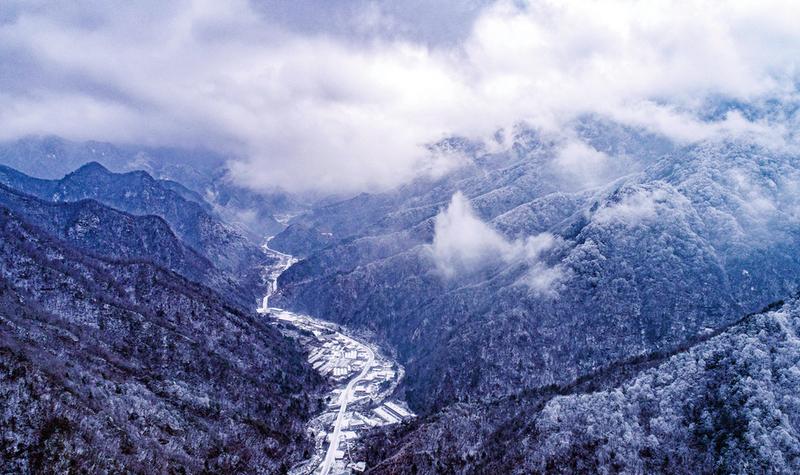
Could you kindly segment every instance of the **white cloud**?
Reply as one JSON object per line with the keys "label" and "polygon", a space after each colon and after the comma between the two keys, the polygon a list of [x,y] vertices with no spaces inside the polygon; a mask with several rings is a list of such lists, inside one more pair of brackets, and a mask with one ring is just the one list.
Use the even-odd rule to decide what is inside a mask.
{"label": "white cloud", "polygon": [[558,283],[564,279],[565,275],[565,271],[560,265],[549,267],[542,263],[535,263],[523,279],[522,282],[530,288],[534,293],[545,296],[553,297],[557,296],[557,289]]}
{"label": "white cloud", "polygon": [[608,223],[612,222],[621,223],[626,225],[632,227],[656,218],[658,214],[658,203],[666,201],[668,197],[666,191],[660,188],[652,189],[642,189],[625,196],[618,202],[613,205],[602,208],[594,215],[593,220],[596,223]]}
{"label": "white cloud", "polygon": [[514,245],[508,241],[500,234],[477,217],[469,202],[463,194],[459,192],[454,194],[450,203],[447,208],[438,214],[435,220],[435,233],[431,249],[436,265],[443,275],[449,278],[454,277],[461,273],[470,273],[492,262],[496,263],[507,259],[514,251]]}
{"label": "white cloud", "polygon": [[451,279],[475,272],[492,265],[526,263],[530,270],[523,280],[534,290],[541,293],[550,292],[561,276],[561,269],[557,267],[549,267],[539,259],[543,253],[553,248],[556,244],[556,238],[547,232],[519,240],[509,240],[480,219],[475,213],[469,201],[461,192],[456,192],[447,207],[435,217],[434,238],[429,248],[430,254],[438,270],[444,278]]}
{"label": "white cloud", "polygon": [[552,163],[555,170],[566,182],[580,187],[595,186],[605,182],[601,180],[608,175],[612,160],[608,155],[599,151],[580,141],[571,140],[561,147]]}
{"label": "white cloud", "polygon": [[[771,123],[751,123],[736,113],[716,123],[701,122],[694,112],[708,97],[727,96],[745,101],[796,95],[800,33],[793,21],[800,16],[800,4],[787,0],[712,2],[704,0],[563,2],[544,0],[521,7],[505,1],[483,11],[463,43],[433,46],[407,39],[358,38],[291,32],[277,26],[246,1],[178,0],[171,2],[97,2],[86,0],[53,6],[47,2],[11,2],[9,20],[0,23],[0,59],[8,72],[0,76],[0,139],[35,133],[53,133],[71,138],[210,147],[238,157],[232,169],[239,182],[255,187],[279,184],[293,190],[350,191],[394,186],[422,173],[441,173],[441,157],[431,157],[423,145],[452,133],[482,138],[522,120],[555,132],[577,114],[597,113],[688,141],[721,135],[751,134],[773,144],[782,141],[783,131]],[[393,19],[377,6],[353,19],[369,30],[394,29]]]}

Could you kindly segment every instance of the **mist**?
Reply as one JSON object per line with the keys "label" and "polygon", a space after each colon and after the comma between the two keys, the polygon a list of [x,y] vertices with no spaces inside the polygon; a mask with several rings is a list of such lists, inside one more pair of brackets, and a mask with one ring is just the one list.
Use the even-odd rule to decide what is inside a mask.
{"label": "mist", "polygon": [[551,233],[542,233],[522,239],[509,240],[478,217],[467,198],[460,192],[456,192],[447,207],[440,212],[435,219],[433,241],[428,250],[438,272],[446,280],[455,280],[494,265],[501,264],[506,266],[524,263],[528,268],[528,272],[522,281],[534,291],[545,293],[550,292],[554,284],[562,277],[560,267],[548,267],[540,258],[542,254],[557,245],[557,240]]}

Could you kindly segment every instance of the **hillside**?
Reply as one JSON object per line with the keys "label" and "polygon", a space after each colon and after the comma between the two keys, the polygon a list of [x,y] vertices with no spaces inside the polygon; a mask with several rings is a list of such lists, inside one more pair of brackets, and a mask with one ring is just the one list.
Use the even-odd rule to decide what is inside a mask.
{"label": "hillside", "polygon": [[[334,233],[339,243],[314,252],[283,275],[280,281],[280,305],[372,330],[395,346],[407,368],[409,399],[416,411],[431,412],[451,402],[498,398],[517,390],[570,381],[623,358],[674,347],[699,334],[728,324],[735,315],[753,311],[796,290],[800,267],[795,186],[800,178],[797,158],[746,143],[710,142],[675,148],[666,153],[638,152],[644,144],[660,141],[612,128],[611,138],[605,128],[594,127],[593,144],[639,144],[630,152],[641,154],[623,167],[610,166],[604,184],[571,188],[559,173],[557,147],[532,133],[520,133],[508,151],[498,154],[471,148],[472,165],[436,182],[420,182],[389,194],[370,195],[321,209],[297,219]],[[471,267],[461,264],[451,276],[443,276],[435,242],[438,215],[469,223],[484,221],[470,232],[490,236],[488,244],[499,246]],[[547,244],[530,256],[504,257],[505,250],[527,247],[532,236]],[[457,190],[468,200],[459,204],[463,216],[443,214]]]}
{"label": "hillside", "polygon": [[799,380],[795,371],[800,358],[800,342],[795,335],[800,327],[800,300],[796,297],[749,316],[716,334],[702,337],[699,342],[667,354],[657,353],[622,362],[568,384],[519,393],[487,404],[458,404],[440,414],[395,431],[374,434],[365,455],[371,459],[372,473],[791,473],[800,469],[800,421],[797,417]]}
{"label": "hillside", "polygon": [[150,474],[154,466],[165,472],[186,471],[282,473],[308,449],[303,426],[317,406],[315,393],[321,382],[304,361],[305,357],[275,330],[208,289],[146,261],[110,259],[90,256],[50,237],[3,206],[0,210],[0,329],[0,394],[4,401],[0,425],[0,451],[4,468],[13,472],[46,471],[127,471]]}
{"label": "hillside", "polygon": [[58,180],[48,180],[32,178],[7,167],[0,167],[0,182],[25,194],[30,194],[45,200],[59,203],[93,200],[118,210],[137,216],[153,215],[162,218],[182,242],[209,261],[223,274],[220,280],[235,283],[240,303],[255,306],[265,288],[261,274],[263,268],[272,261],[258,246],[234,227],[224,222],[213,214],[207,205],[186,199],[183,192],[175,191],[176,185],[167,185],[142,171],[119,174],[112,173],[97,163],[89,163]]}
{"label": "hillside", "polygon": [[172,189],[187,198],[216,211],[228,222],[244,227],[250,234],[258,239],[278,232],[284,227],[276,220],[276,216],[301,210],[303,206],[288,194],[278,191],[256,193],[237,185],[231,178],[227,165],[229,157],[201,149],[115,144],[99,141],[72,141],[58,136],[30,136],[0,143],[0,163],[29,175],[49,179],[59,179],[88,163],[95,162],[116,173],[143,171],[160,181],[161,185]]}

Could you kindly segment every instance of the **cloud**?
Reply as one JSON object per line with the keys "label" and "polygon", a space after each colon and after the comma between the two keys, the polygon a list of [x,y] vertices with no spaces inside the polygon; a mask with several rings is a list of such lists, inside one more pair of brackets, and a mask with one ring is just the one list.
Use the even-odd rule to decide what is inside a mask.
{"label": "cloud", "polygon": [[435,232],[431,250],[438,268],[445,277],[451,278],[460,273],[469,273],[489,263],[508,260],[509,256],[515,254],[515,246],[500,234],[477,217],[469,202],[462,193],[457,192],[446,209],[439,213],[435,219]]}
{"label": "cloud", "polygon": [[563,179],[567,183],[581,187],[596,186],[604,182],[603,178],[609,175],[612,159],[606,154],[595,149],[581,141],[570,140],[560,148],[551,164],[555,170]]}
{"label": "cloud", "polygon": [[[701,111],[709,99],[723,97],[742,101],[795,100],[800,34],[793,19],[800,17],[800,3],[786,0],[711,2],[705,0],[564,2],[553,1],[477,3],[455,16],[455,1],[422,17],[441,18],[422,29],[413,28],[413,14],[387,2],[349,2],[344,10],[350,25],[360,25],[360,34],[343,35],[344,28],[315,27],[336,16],[329,6],[319,10],[301,2],[290,20],[265,2],[194,0],[123,2],[80,0],[73,2],[4,2],[0,13],[0,140],[31,134],[57,134],[69,138],[213,148],[231,156],[233,175],[240,183],[256,188],[279,185],[294,191],[353,191],[389,188],[423,174],[442,173],[440,158],[431,155],[425,145],[452,134],[481,138],[521,121],[557,133],[576,115],[594,113],[653,130],[685,142],[723,135],[749,134],[775,144],[784,140],[783,128],[767,120],[753,121],[733,113],[711,122],[702,118]],[[431,41],[430,31],[447,28],[448,8],[453,9],[459,31],[444,42]],[[314,13],[320,17],[299,29],[291,23]]]}
{"label": "cloud", "polygon": [[594,215],[593,220],[596,223],[620,223],[630,227],[633,227],[656,218],[658,214],[658,204],[667,201],[668,196],[666,191],[660,188],[654,189],[641,189],[625,195],[622,199],[610,206],[602,208]]}
{"label": "cloud", "polygon": [[556,238],[547,232],[519,240],[509,240],[480,219],[475,213],[469,201],[461,192],[456,192],[453,196],[447,208],[441,211],[435,218],[433,242],[428,249],[438,270],[445,279],[456,279],[464,275],[470,274],[493,265],[502,264],[507,265],[525,263],[529,269],[523,281],[535,291],[543,293],[551,291],[554,284],[561,278],[561,269],[557,267],[549,267],[540,259],[543,253],[553,248],[556,244]]}

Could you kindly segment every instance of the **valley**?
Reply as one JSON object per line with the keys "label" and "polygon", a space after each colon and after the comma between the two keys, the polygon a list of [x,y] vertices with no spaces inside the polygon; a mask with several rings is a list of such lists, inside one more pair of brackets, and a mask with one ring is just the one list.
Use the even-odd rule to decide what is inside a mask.
{"label": "valley", "polygon": [[0,0],[0,408],[0,474],[471,475],[584,474],[800,474],[800,55],[800,1],[474,0],[457,2],[196,0],[134,2],[79,0],[69,2]]}
{"label": "valley", "polygon": [[331,390],[327,395],[323,412],[309,422],[307,432],[314,441],[315,449],[311,457],[294,467],[290,473],[294,475],[359,473],[365,471],[364,461],[354,459],[352,455],[353,447],[366,430],[371,428],[399,423],[415,417],[404,402],[393,397],[404,374],[403,367],[366,339],[352,335],[341,326],[312,317],[269,306],[269,298],[277,289],[277,280],[281,273],[297,261],[293,256],[270,249],[267,242],[264,249],[278,258],[279,262],[268,270],[268,291],[258,312],[270,317],[270,322],[284,334],[297,342],[308,355],[308,361],[318,373],[329,381]]}

